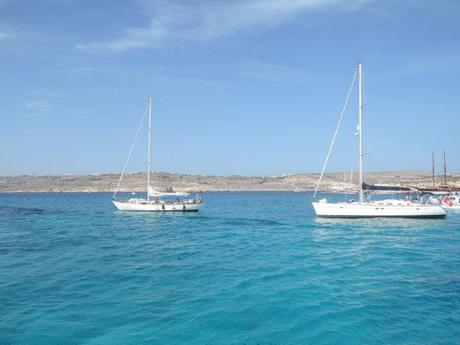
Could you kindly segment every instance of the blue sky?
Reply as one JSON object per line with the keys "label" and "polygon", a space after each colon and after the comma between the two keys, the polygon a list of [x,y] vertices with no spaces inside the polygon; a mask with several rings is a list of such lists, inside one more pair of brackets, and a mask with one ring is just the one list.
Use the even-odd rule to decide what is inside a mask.
{"label": "blue sky", "polygon": [[[365,124],[366,170],[430,170],[432,149],[440,162],[443,147],[447,150],[449,171],[460,172],[460,39],[460,3],[456,0],[433,1],[423,0],[298,0],[170,1],[148,0],[114,1],[41,0],[0,0],[0,175],[20,174],[120,172],[149,95],[153,98],[153,158],[155,170],[188,173],[249,175],[320,171],[357,63],[363,60],[365,83]],[[356,97],[354,93],[329,166],[330,171],[356,169]],[[141,136],[128,170],[141,171],[145,165],[145,136]]]}

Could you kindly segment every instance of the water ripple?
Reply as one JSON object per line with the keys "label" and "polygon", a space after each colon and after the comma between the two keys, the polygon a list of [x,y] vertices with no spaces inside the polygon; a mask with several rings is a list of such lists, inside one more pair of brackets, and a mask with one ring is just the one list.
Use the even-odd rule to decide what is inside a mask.
{"label": "water ripple", "polygon": [[0,206],[0,306],[0,343],[11,344],[336,344],[456,344],[460,338],[460,214],[450,214],[445,220],[321,220],[314,217],[305,193],[211,193],[206,195],[206,208],[198,214],[173,214],[123,213],[114,210],[108,194],[0,195],[0,204],[13,206]]}

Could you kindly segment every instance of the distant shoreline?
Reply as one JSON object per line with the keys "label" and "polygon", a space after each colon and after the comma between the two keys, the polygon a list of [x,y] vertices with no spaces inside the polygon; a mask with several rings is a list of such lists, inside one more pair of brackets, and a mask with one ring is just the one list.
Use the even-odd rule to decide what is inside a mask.
{"label": "distant shoreline", "polygon": [[[312,192],[315,188],[319,177],[319,173],[289,174],[262,176],[218,176],[191,174],[160,173],[151,174],[151,185],[160,190],[166,190],[171,188],[176,191],[196,193],[197,192],[256,192],[269,191],[274,192],[285,191]],[[119,178],[119,174],[108,173],[88,175],[38,175],[0,176],[0,193],[29,193],[50,192],[54,193],[65,192],[85,193],[98,192],[114,192]],[[432,182],[430,173],[414,171],[392,171],[388,172],[374,172],[366,173],[365,178],[367,183],[387,183],[396,185],[416,187],[430,187]],[[350,173],[335,172],[324,175],[320,190],[325,192],[351,193],[356,192],[358,184],[356,173],[350,178]],[[145,192],[146,186],[146,173],[127,173],[120,186],[120,192]],[[460,187],[460,174],[450,174],[447,178],[449,185]],[[436,180],[439,184],[443,177],[437,176]]]}
{"label": "distant shoreline", "polygon": [[[264,189],[262,190],[190,190],[186,191],[190,194],[197,193],[236,193],[255,192],[253,193],[262,192],[274,192],[272,193],[281,192],[304,193],[313,193],[315,189],[307,190],[276,190]],[[30,193],[32,194],[49,193],[78,193],[82,194],[87,193],[102,193],[107,194],[114,193],[114,191],[80,191],[76,190],[66,191],[62,190],[58,191],[4,191],[0,190],[0,194]],[[145,193],[145,190],[141,191],[136,191],[118,191],[117,194],[122,193],[122,194],[131,193],[139,194],[140,193]],[[347,193],[338,191],[330,190],[319,189],[318,192],[325,193]],[[350,192],[351,193],[358,193],[358,191]]]}

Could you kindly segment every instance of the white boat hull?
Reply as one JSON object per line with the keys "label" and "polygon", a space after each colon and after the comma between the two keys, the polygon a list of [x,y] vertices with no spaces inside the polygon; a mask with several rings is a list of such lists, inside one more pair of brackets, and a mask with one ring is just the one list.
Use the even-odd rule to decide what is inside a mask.
{"label": "white boat hull", "polygon": [[441,205],[445,210],[454,211],[460,211],[460,195],[457,193],[454,194],[456,195],[448,195],[444,198],[441,201]]}
{"label": "white boat hull", "polygon": [[352,202],[348,203],[344,202],[338,203],[330,203],[321,201],[312,203],[316,214],[320,217],[339,218],[370,218],[374,217],[417,218],[440,218],[446,216],[446,212],[441,206],[405,202],[395,203],[376,202],[362,203]]}
{"label": "white boat hull", "polygon": [[119,211],[132,211],[155,212],[196,212],[200,210],[204,203],[179,202],[169,203],[142,202],[117,201],[113,201],[113,203]]}
{"label": "white boat hull", "polygon": [[454,211],[459,212],[460,210],[460,205],[456,205],[450,206],[443,204],[442,203],[442,208],[448,211]]}

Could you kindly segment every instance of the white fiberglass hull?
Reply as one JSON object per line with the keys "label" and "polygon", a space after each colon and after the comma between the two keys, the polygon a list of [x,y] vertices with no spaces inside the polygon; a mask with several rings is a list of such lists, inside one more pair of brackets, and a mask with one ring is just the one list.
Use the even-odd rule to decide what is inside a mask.
{"label": "white fiberglass hull", "polygon": [[453,194],[455,195],[448,195],[441,200],[441,205],[445,210],[454,211],[460,211],[460,195],[457,193]]}
{"label": "white fiberglass hull", "polygon": [[320,202],[312,202],[316,214],[320,217],[341,218],[365,218],[378,217],[423,218],[440,218],[446,216],[446,212],[442,207],[435,205],[430,205],[415,203],[407,203],[403,202],[397,203],[383,203],[378,202],[360,203],[354,202],[346,203],[347,202],[336,203]]}
{"label": "white fiberglass hull", "polygon": [[185,202],[165,203],[143,202],[116,201],[115,201],[112,201],[118,210],[123,211],[132,211],[155,212],[196,212],[200,210],[203,205],[203,202],[197,203]]}
{"label": "white fiberglass hull", "polygon": [[443,204],[442,203],[442,208],[443,208],[448,211],[458,211],[456,212],[460,211],[460,205],[456,205],[450,206]]}

